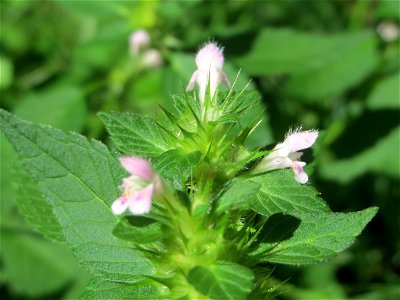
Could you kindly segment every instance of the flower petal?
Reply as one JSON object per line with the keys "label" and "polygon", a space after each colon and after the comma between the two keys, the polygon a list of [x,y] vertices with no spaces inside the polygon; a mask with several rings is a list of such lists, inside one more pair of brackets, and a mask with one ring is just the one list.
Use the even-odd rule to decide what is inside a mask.
{"label": "flower petal", "polygon": [[303,162],[298,162],[296,161],[292,163],[291,167],[295,175],[295,180],[300,183],[303,184],[305,184],[308,180],[308,176],[304,170],[303,167],[307,164]]}
{"label": "flower petal", "polygon": [[112,211],[115,215],[119,215],[123,213],[128,207],[129,203],[129,201],[125,196],[121,196],[121,197],[114,201],[111,207]]}
{"label": "flower petal", "polygon": [[133,215],[142,215],[149,212],[151,208],[153,189],[154,191],[154,186],[155,185],[151,184],[150,185],[140,191],[136,193],[130,198],[129,205],[129,209]]}
{"label": "flower petal", "polygon": [[130,156],[120,157],[120,161],[123,167],[134,176],[137,176],[141,178],[146,180],[151,181],[152,178],[154,174],[150,165],[148,161],[144,159],[138,157]]}
{"label": "flower petal", "polygon": [[318,131],[314,130],[309,130],[311,131],[297,131],[288,134],[283,144],[285,144],[286,148],[291,152],[296,152],[299,150],[305,149],[311,147],[315,142],[318,136]]}
{"label": "flower petal", "polygon": [[200,71],[196,70],[192,75],[190,80],[186,88],[186,91],[192,91],[194,89],[195,85],[197,82],[198,72]]}

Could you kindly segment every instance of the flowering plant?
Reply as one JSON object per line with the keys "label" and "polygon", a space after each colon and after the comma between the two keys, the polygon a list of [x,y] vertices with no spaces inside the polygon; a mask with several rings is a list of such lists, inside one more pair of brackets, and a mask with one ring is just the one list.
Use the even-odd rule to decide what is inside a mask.
{"label": "flowering plant", "polygon": [[130,113],[108,112],[99,114],[113,140],[114,146],[111,150],[98,141],[88,139],[80,135],[26,122],[5,111],[1,112],[1,128],[15,148],[24,166],[38,185],[46,200],[40,204],[50,212],[45,221],[33,212],[29,219],[48,238],[69,244],[79,262],[96,276],[90,283],[82,297],[89,299],[149,298],[194,299],[261,299],[274,296],[281,284],[273,278],[273,263],[299,265],[323,262],[351,245],[355,238],[378,211],[375,207],[356,212],[334,214],[310,184],[299,151],[312,147],[318,136],[318,131],[297,129],[289,132],[284,141],[271,149],[249,149],[245,142],[260,122],[259,116],[247,123],[243,119],[249,109],[260,105],[260,98],[256,92],[230,90],[219,93],[218,88],[222,81],[231,87],[230,81],[222,70],[224,61],[222,49],[214,43],[208,43],[196,54],[197,69],[190,80],[186,90],[191,90],[198,84],[199,92],[174,97],[174,112],[161,107],[155,110],[152,117]]}

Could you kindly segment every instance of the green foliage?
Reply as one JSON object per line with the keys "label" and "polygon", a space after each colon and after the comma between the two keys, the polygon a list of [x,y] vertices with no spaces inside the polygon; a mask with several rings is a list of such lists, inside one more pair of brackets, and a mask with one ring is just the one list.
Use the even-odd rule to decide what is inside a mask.
{"label": "green foliage", "polygon": [[147,299],[165,299],[160,290],[160,285],[153,281],[149,279],[139,281],[132,283],[124,283],[107,281],[100,277],[95,277],[88,285],[86,290],[79,299]]}
{"label": "green foliage", "polygon": [[293,172],[290,170],[280,170],[263,174],[250,179],[248,179],[261,185],[261,188],[252,204],[252,209],[261,214],[267,216],[277,213],[287,213],[301,217],[304,213],[313,212],[329,212],[330,210],[326,203],[320,198],[317,191],[311,185],[302,185],[296,182],[293,178]]}
{"label": "green foliage", "polygon": [[86,108],[82,91],[75,87],[65,86],[57,86],[52,89],[45,92],[27,95],[15,108],[15,114],[24,119],[34,122],[47,124],[67,130],[78,131],[78,132],[82,130],[84,126],[86,114]]}
{"label": "green foliage", "polygon": [[252,75],[266,75],[291,74],[284,91],[291,96],[295,95],[308,99],[320,99],[340,92],[358,83],[376,67],[378,58],[375,48],[376,40],[371,33],[349,33],[332,35],[328,36],[298,32],[287,29],[265,29],[258,36],[250,52],[236,61]]}
{"label": "green foliage", "polygon": [[[67,249],[59,245],[40,239],[35,236],[24,233],[14,234],[9,233],[2,233],[2,261],[4,265],[3,274],[6,279],[16,293],[29,295],[31,297],[36,297],[53,292],[70,284],[72,285],[78,270],[76,263],[70,253]],[[52,273],[52,277],[47,275]]]}
{"label": "green foliage", "polygon": [[227,210],[246,209],[251,208],[253,203],[257,201],[257,193],[259,192],[261,185],[256,182],[244,179],[239,178],[235,178],[229,185],[227,189],[218,199],[217,208],[217,212],[223,212]]}
{"label": "green foliage", "polygon": [[148,117],[144,117],[134,114],[113,112],[115,113],[103,113],[99,114],[100,117],[105,124],[112,137],[115,144],[120,151],[126,154],[136,155],[148,157],[156,157],[169,150],[174,148],[174,140],[165,132],[162,129],[154,120]]}
{"label": "green foliage", "polygon": [[160,223],[150,219],[143,217],[130,217],[125,219],[121,219],[114,229],[113,234],[117,237],[123,240],[129,241],[135,244],[142,244],[154,242],[162,239],[163,235]]}
{"label": "green foliage", "polygon": [[17,188],[16,203],[20,212],[31,225],[34,228],[45,237],[51,240],[61,242],[66,242],[60,225],[56,217],[53,212],[53,208],[51,206],[43,197],[39,189],[38,184],[20,167],[16,169],[15,181]]}
{"label": "green foliage", "polygon": [[381,80],[374,88],[367,100],[367,107],[370,109],[400,109],[400,100],[399,102],[400,96],[399,88],[400,76],[399,72],[395,74]]}
{"label": "green foliage", "polygon": [[[71,247],[82,265],[98,276],[88,287],[85,298],[204,298],[187,280],[189,270],[198,267],[215,279],[210,270],[221,261],[252,270],[254,278],[249,299],[273,298],[276,292],[281,299],[339,298],[398,299],[397,254],[400,250],[398,235],[400,134],[398,124],[399,92],[399,41],[394,34],[398,28],[399,13],[397,1],[307,1],[221,2],[121,1],[90,3],[63,1],[6,1],[2,3],[1,66],[1,107],[27,120],[73,131],[107,142],[105,127],[96,115],[100,110],[117,149],[110,155],[105,147],[73,134],[64,134],[44,126],[37,132],[28,126],[15,135],[14,145],[24,157],[23,162],[30,172],[20,169],[20,159],[1,135],[1,221],[0,284],[2,299],[49,298],[77,299],[90,276],[79,268],[66,247]],[[133,154],[149,158],[168,192],[153,199],[153,207],[146,220],[123,216],[119,218],[112,216],[109,207],[120,193],[117,188],[126,174],[112,157]],[[323,139],[320,134],[312,156],[305,150],[304,157],[313,186],[296,184],[290,169],[252,176],[251,169],[289,129],[300,125],[305,129],[318,128],[327,132]],[[199,46],[211,38],[224,47],[225,63],[223,69],[232,83],[241,70],[232,93],[223,103],[229,89],[222,84],[214,108],[205,115],[196,93],[180,96],[195,68],[194,55]],[[151,36],[150,48],[160,51],[163,64],[155,69],[141,65],[144,52],[136,56],[129,52],[128,36],[138,28],[145,28]],[[379,212],[354,245],[325,264],[297,267],[295,260],[304,254],[316,253],[319,260],[351,242],[373,211],[369,210],[346,214],[335,214],[330,211],[357,211],[369,206],[380,206]],[[353,215],[355,227],[349,236],[323,237],[317,235],[329,228],[316,222],[338,218],[338,233]],[[136,271],[135,259],[139,256],[141,261],[151,262],[146,274],[160,282],[119,273]],[[258,263],[251,252],[266,246],[265,262]],[[59,245],[46,242],[31,229],[51,239],[67,242]],[[113,246],[90,244],[112,240]],[[333,248],[316,250],[324,242]],[[105,117],[109,114],[116,118],[109,124]],[[291,259],[274,265],[273,259]],[[234,103],[243,107],[254,102],[248,109],[240,110]],[[162,105],[164,109],[152,110],[154,104]],[[149,110],[152,117],[143,117],[142,113]],[[70,171],[76,175],[58,176]],[[55,161],[65,163],[66,170]],[[251,79],[246,92],[241,92]]]}
{"label": "green foliage", "polygon": [[[369,221],[374,217],[378,210],[376,207],[353,213],[340,213],[312,212],[303,214],[301,218],[301,222],[298,228],[294,231],[293,235],[290,239],[268,243],[262,243],[260,247],[255,251],[254,255],[260,255],[264,261],[287,264],[309,264],[324,261],[347,248],[361,232]],[[283,227],[281,227],[282,237],[285,233]],[[278,223],[274,226],[282,226],[283,224]]]}
{"label": "green foliage", "polygon": [[117,183],[122,177],[122,171],[105,146],[98,142],[88,140],[78,134],[66,134],[51,128],[21,121],[3,110],[1,114],[3,131],[12,142],[28,171],[39,183],[40,189],[52,206],[62,228],[67,241],[73,248],[74,253],[78,259],[96,274],[102,274],[108,278],[125,282],[133,282],[135,275],[150,275],[153,271],[150,263],[136,251],[130,248],[128,244],[117,239],[112,235],[112,231],[117,223],[117,219],[110,210],[110,202],[118,198]]}
{"label": "green foliage", "polygon": [[242,266],[235,264],[221,261],[209,267],[203,266],[197,266],[190,270],[188,276],[188,281],[199,291],[212,299],[246,299],[247,294],[251,291],[253,283],[254,276],[252,272]]}
{"label": "green foliage", "polygon": [[164,179],[174,187],[178,189],[184,190],[186,183],[187,179],[191,176],[194,169],[199,161],[201,156],[201,152],[197,151],[192,152],[187,155],[183,150],[177,149],[169,150],[158,157],[154,165],[154,167]]}

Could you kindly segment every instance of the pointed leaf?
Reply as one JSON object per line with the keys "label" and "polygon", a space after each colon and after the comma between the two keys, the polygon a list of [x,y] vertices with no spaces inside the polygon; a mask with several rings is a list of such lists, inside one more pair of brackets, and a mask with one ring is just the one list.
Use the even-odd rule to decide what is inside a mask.
{"label": "pointed leaf", "polygon": [[[300,225],[294,233],[292,238],[279,242],[261,244],[260,248],[257,249],[254,254],[259,254],[264,261],[287,264],[310,264],[324,261],[347,248],[354,242],[356,236],[359,235],[366,225],[374,216],[377,212],[379,208],[373,207],[358,212],[346,213],[327,213],[321,212],[303,213]],[[261,255],[264,251],[265,254]]]}
{"label": "pointed leaf", "polygon": [[253,202],[252,207],[253,210],[263,215],[269,216],[275,213],[288,213],[296,216],[300,216],[305,212],[319,211],[322,212],[329,212],[330,210],[326,203],[318,196],[318,192],[310,185],[302,185],[295,181],[293,173],[291,170],[276,170],[252,178],[249,180],[261,184],[260,190],[257,194],[257,199]]}
{"label": "pointed leaf", "polygon": [[174,140],[158,126],[156,122],[151,117],[144,117],[131,113],[125,113],[111,112],[109,113],[100,113],[99,116],[105,125],[118,149],[125,154],[135,155],[152,158],[158,156],[174,147]]}
{"label": "pointed leaf", "polygon": [[112,231],[119,219],[111,213],[110,204],[119,196],[118,186],[124,175],[123,171],[119,164],[104,145],[96,141],[90,141],[80,135],[72,133],[65,133],[47,126],[41,126],[23,121],[5,111],[1,111],[1,122],[2,130],[13,145],[27,170],[39,183],[40,189],[53,208],[55,214],[58,219],[68,243],[72,246],[77,259],[97,274],[102,274],[108,278],[128,282],[132,282],[132,276],[139,275],[150,275],[153,271],[149,261],[142,256],[127,243],[118,239],[112,235]]}
{"label": "pointed leaf", "polygon": [[188,274],[188,282],[194,286],[198,291],[212,299],[245,299],[253,286],[254,273],[248,269],[240,265],[228,262],[222,262],[222,261],[208,267],[202,266],[197,266],[191,269]]}
{"label": "pointed leaf", "polygon": [[186,154],[183,150],[178,149],[174,149],[163,153],[155,162],[153,168],[158,171],[162,178],[174,187],[181,190],[184,190],[186,181],[190,176],[195,167],[199,161],[201,157],[201,152],[197,151]]}

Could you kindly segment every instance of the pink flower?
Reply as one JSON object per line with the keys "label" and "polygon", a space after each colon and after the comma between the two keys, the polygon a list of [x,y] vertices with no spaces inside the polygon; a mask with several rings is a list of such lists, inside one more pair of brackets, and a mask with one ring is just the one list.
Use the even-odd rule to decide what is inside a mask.
{"label": "pink flower", "polygon": [[132,156],[128,157],[121,157],[120,161],[122,165],[131,175],[128,177],[123,179],[123,183],[120,187],[123,192],[121,197],[114,201],[111,208],[114,214],[119,215],[123,213],[128,208],[133,215],[142,215],[150,211],[153,194],[161,190],[161,182],[158,175],[154,173],[148,161],[144,159]]}
{"label": "pink flower", "polygon": [[305,162],[299,161],[303,153],[297,151],[312,147],[318,136],[318,131],[314,130],[306,131],[298,131],[302,129],[298,129],[294,131],[289,131],[285,138],[284,142],[277,144],[274,148],[271,153],[266,156],[254,169],[253,173],[258,173],[277,169],[290,168],[293,170],[296,181],[302,184],[306,183],[308,180],[308,176],[303,168],[306,164]]}
{"label": "pink flower", "polygon": [[130,51],[133,55],[137,55],[141,50],[145,49],[149,46],[150,42],[150,36],[148,32],[142,29],[139,29],[131,34],[129,38],[129,43]]}
{"label": "pink flower", "polygon": [[196,63],[198,69],[194,72],[189,82],[187,87],[187,91],[192,91],[196,83],[199,87],[199,97],[203,102],[205,97],[208,83],[210,87],[210,96],[213,97],[217,89],[218,85],[224,82],[228,86],[230,86],[230,82],[226,74],[222,70],[224,62],[223,50],[214,43],[213,42],[209,42],[202,47],[197,54],[195,59]]}

